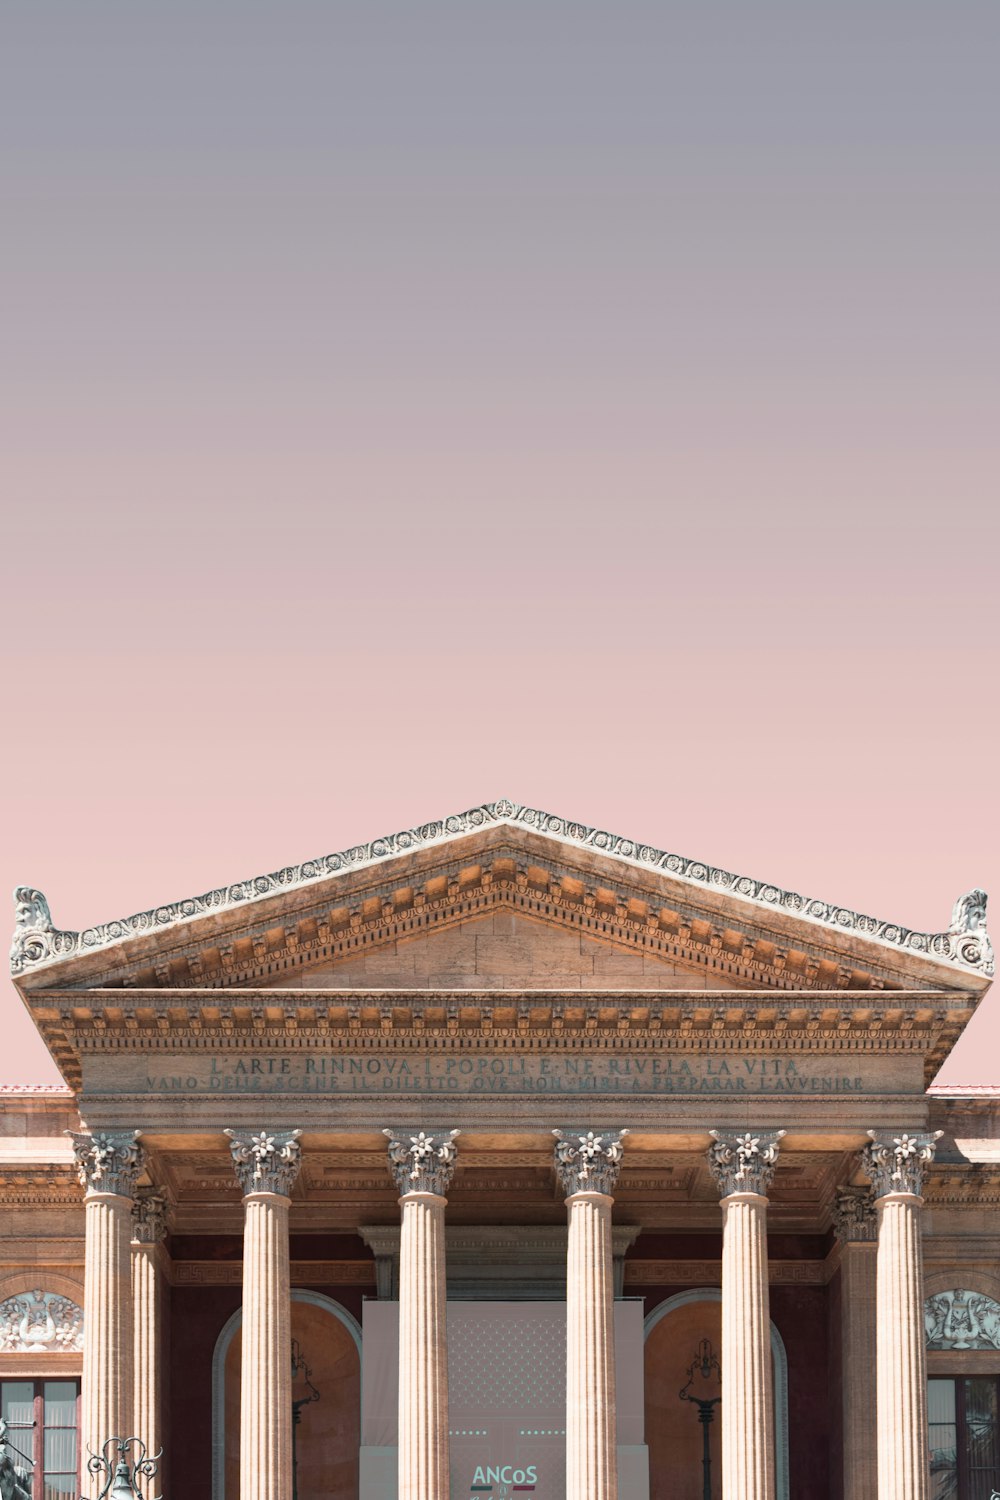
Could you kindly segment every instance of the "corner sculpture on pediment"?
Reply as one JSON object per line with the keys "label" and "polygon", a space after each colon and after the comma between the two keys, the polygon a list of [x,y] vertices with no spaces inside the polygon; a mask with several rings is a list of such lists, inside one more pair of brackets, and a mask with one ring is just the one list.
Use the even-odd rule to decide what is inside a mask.
{"label": "corner sculpture on pediment", "polygon": [[555,1167],[563,1192],[567,1198],[583,1193],[596,1193],[611,1197],[617,1181],[623,1158],[622,1140],[629,1132],[623,1129],[587,1131],[553,1130],[556,1141],[554,1152]]}
{"label": "corner sculpture on pediment", "polygon": [[714,1143],[708,1150],[708,1163],[711,1174],[723,1199],[737,1193],[750,1193],[766,1197],[776,1169],[780,1141],[786,1134],[785,1130],[735,1133],[713,1130],[709,1131]]}
{"label": "corner sculpture on pediment", "polygon": [[276,871],[211,890],[203,894],[75,932],[55,929],[44,894],[31,886],[19,886],[15,892],[16,920],[10,955],[12,972],[16,977],[52,959],[84,954],[174,925],[316,884],[322,881],[503,824],[648,870],[655,870],[692,886],[800,918],[938,960],[958,963],[987,977],[994,972],[994,956],[985,928],[986,894],[977,888],[958,900],[947,932],[922,933],[790,890],[505,799],[500,800]]}
{"label": "corner sculpture on pediment", "polygon": [[448,1131],[412,1132],[387,1128],[382,1132],[388,1139],[388,1159],[390,1173],[401,1197],[411,1194],[425,1193],[443,1197],[447,1192],[457,1163],[457,1148],[454,1143],[460,1133],[457,1129]]}
{"label": "corner sculpture on pediment", "polygon": [[144,1152],[138,1143],[141,1132],[135,1130],[120,1132],[66,1132],[72,1141],[79,1179],[88,1196],[95,1194],[111,1194],[132,1199],[145,1161]]}
{"label": "corner sculpture on pediment", "polygon": [[926,1167],[932,1162],[938,1140],[943,1132],[920,1133],[869,1131],[871,1142],[862,1152],[862,1166],[872,1185],[876,1200],[894,1194],[903,1194],[921,1198]]}
{"label": "corner sculpture on pediment", "polygon": [[234,1169],[244,1197],[254,1194],[269,1194],[289,1197],[301,1164],[300,1130],[262,1130],[255,1132],[226,1129],[225,1133],[230,1139]]}
{"label": "corner sculpture on pediment", "polygon": [[869,1186],[846,1186],[837,1189],[833,1209],[834,1229],[840,1244],[873,1242],[877,1241],[877,1215],[873,1189]]}

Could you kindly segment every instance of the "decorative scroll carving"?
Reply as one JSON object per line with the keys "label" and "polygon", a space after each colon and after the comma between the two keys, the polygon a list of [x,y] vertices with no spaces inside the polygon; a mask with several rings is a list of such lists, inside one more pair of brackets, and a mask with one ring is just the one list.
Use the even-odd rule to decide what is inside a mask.
{"label": "decorative scroll carving", "polygon": [[430,1132],[421,1131],[416,1134],[394,1129],[385,1129],[383,1133],[389,1140],[388,1150],[389,1168],[400,1196],[412,1193],[427,1193],[444,1196],[451,1181],[457,1160],[457,1149],[454,1143],[460,1131]]}
{"label": "decorative scroll carving", "polygon": [[300,1130],[261,1130],[256,1133],[228,1129],[224,1132],[230,1139],[234,1168],[244,1196],[255,1193],[268,1193],[289,1196],[301,1165]]}
{"label": "decorative scroll carving", "polygon": [[873,1242],[877,1240],[877,1217],[874,1194],[872,1188],[847,1186],[838,1188],[833,1208],[834,1225],[836,1234],[841,1243],[856,1242]]}
{"label": "decorative scroll carving", "polygon": [[91,1133],[65,1132],[71,1137],[80,1183],[90,1193],[109,1193],[131,1198],[135,1194],[136,1185],[144,1164],[144,1153],[138,1143],[140,1131],[134,1130],[121,1132],[97,1132]]}
{"label": "decorative scroll carving", "polygon": [[933,1159],[937,1141],[943,1132],[909,1134],[904,1131],[897,1135],[883,1131],[868,1131],[872,1143],[862,1151],[862,1166],[872,1184],[876,1199],[894,1193],[921,1196],[925,1168]]}
{"label": "decorative scroll carving", "polygon": [[783,1130],[736,1134],[711,1129],[714,1144],[708,1151],[708,1165],[721,1197],[725,1198],[735,1193],[754,1193],[765,1196],[774,1176],[779,1149],[779,1143],[785,1134]]}
{"label": "decorative scroll carving", "polygon": [[0,1303],[0,1351],[14,1353],[40,1352],[78,1352],[82,1350],[84,1317],[82,1308],[70,1299],[58,1294],[37,1289],[29,1294],[15,1295]]}
{"label": "decorative scroll carving", "polygon": [[628,1133],[627,1129],[579,1132],[558,1130],[552,1131],[557,1140],[554,1149],[555,1167],[564,1194],[568,1197],[578,1193],[589,1192],[611,1195],[616,1184],[623,1158],[622,1140]]}
{"label": "decorative scroll carving", "polygon": [[165,1238],[167,1231],[168,1200],[163,1192],[157,1190],[143,1193],[133,1200],[132,1215],[132,1240],[141,1244],[158,1244]]}
{"label": "decorative scroll carving", "polygon": [[1000,1349],[1000,1303],[986,1295],[960,1288],[927,1297],[924,1306],[924,1316],[927,1347],[931,1349],[963,1350],[968,1349]]}
{"label": "decorative scroll carving", "polygon": [[17,915],[10,967],[15,976],[50,959],[98,949],[140,934],[309,884],[501,822],[521,827],[643,867],[658,869],[676,878],[716,891],[728,891],[740,900],[797,915],[844,932],[853,932],[890,946],[957,963],[986,975],[994,973],[994,955],[985,930],[985,893],[976,890],[958,900],[947,933],[921,933],[841,907],[529,807],[501,800],[274,872],[78,932],[54,930],[44,895],[26,886],[16,891]]}

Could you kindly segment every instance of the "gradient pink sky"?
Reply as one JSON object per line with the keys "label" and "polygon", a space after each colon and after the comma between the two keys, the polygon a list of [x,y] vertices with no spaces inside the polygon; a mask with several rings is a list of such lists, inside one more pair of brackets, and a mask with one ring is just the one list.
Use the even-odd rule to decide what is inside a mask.
{"label": "gradient pink sky", "polygon": [[[980,883],[1000,901],[997,542],[1000,202],[999,8],[991,4],[835,6],[509,5],[53,5],[40,0],[4,15],[0,60],[0,142],[5,224],[1,367],[5,502],[0,568],[8,723],[3,740],[3,880],[40,885],[59,925],[78,928],[505,795],[918,927],[945,928],[955,896]],[[1000,1082],[1000,995],[988,999],[942,1075],[954,1082]],[[57,1076],[9,987],[0,1080],[44,1082]]]}

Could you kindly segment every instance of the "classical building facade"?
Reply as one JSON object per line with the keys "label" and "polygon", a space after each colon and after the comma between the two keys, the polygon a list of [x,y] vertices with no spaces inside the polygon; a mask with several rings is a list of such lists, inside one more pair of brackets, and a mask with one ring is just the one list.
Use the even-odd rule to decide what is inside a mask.
{"label": "classical building facade", "polygon": [[528,1495],[549,1500],[987,1500],[1000,1485],[1000,1090],[945,1097],[929,1086],[994,974],[982,891],[961,898],[945,931],[923,934],[505,801],[80,933],[58,930],[39,890],[19,888],[11,960],[14,981],[67,1084],[64,1090],[7,1090],[0,1114],[0,1491],[3,1500],[53,1500],[91,1490],[83,1461],[112,1435],[136,1435],[164,1466],[151,1492],[210,1500],[470,1500]]}

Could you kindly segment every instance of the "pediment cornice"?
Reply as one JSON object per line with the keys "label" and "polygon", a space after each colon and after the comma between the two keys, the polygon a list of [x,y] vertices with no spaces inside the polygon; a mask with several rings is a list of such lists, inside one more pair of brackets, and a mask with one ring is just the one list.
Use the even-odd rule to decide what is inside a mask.
{"label": "pediment cornice", "polygon": [[[446,915],[479,897],[534,902],[541,915],[577,909],[581,918],[628,935],[643,927],[649,937],[727,954],[750,965],[744,978],[759,983],[764,969],[783,973],[789,951],[804,957],[802,981],[845,986],[860,972],[877,985],[939,985],[980,992],[993,974],[993,953],[985,928],[985,894],[976,891],[958,900],[948,931],[926,934],[502,799],[466,812],[76,933],[55,928],[42,892],[21,886],[10,966],[20,988],[149,983],[229,983],[254,982],[267,964],[307,961],[309,952],[337,945],[342,928],[374,937],[380,929],[413,930],[421,912]],[[762,963],[770,944],[778,963]]]}

